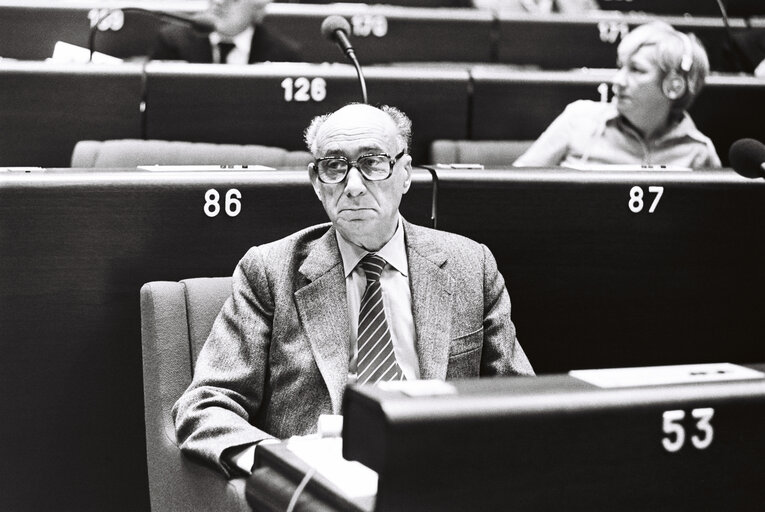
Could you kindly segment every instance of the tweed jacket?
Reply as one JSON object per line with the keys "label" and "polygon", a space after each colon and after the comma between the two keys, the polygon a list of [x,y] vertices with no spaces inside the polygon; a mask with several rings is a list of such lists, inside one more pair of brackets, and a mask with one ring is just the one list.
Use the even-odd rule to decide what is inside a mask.
{"label": "tweed jacket", "polygon": [[[232,279],[233,294],[224,305],[197,360],[193,382],[173,407],[177,436],[183,451],[231,474],[223,452],[271,437],[283,438],[315,432],[319,414],[341,414],[342,398],[347,381],[350,348],[345,279],[334,228],[328,223],[305,229],[279,241],[251,248],[237,266]],[[449,379],[501,375],[530,375],[534,372],[516,338],[509,296],[493,255],[485,246],[461,236],[404,223],[405,246],[408,260],[417,351],[422,379]]]}

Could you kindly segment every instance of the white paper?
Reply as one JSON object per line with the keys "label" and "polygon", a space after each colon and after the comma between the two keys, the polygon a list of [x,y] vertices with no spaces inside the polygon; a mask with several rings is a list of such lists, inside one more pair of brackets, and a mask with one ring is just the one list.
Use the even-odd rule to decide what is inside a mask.
{"label": "white paper", "polygon": [[570,371],[569,375],[602,388],[611,388],[691,383],[712,382],[730,380],[760,379],[765,377],[763,373],[750,368],[728,363],[712,363],[706,364],[679,365],[606,369],[576,370]]}
{"label": "white paper", "polygon": [[290,438],[287,443],[287,448],[337,487],[342,493],[351,498],[368,497],[375,496],[377,492],[378,476],[376,472],[356,461],[348,461],[342,457],[342,438],[319,438],[306,436]]}
{"label": "white paper", "polygon": [[275,168],[261,165],[141,165],[136,168],[142,170],[156,172],[184,172],[207,171],[250,171],[275,170]]}
{"label": "white paper", "polygon": [[[61,62],[80,63],[86,63],[91,61],[90,52],[87,48],[82,47],[61,41],[55,43],[53,54],[48,60]],[[99,52],[93,52],[92,63],[103,64],[114,64],[123,62],[122,59]]]}
{"label": "white paper", "polygon": [[639,171],[692,171],[692,168],[670,165],[651,165],[629,164],[609,164],[587,163],[575,163],[565,164],[562,167],[578,170],[593,171],[622,171],[626,172]]}
{"label": "white paper", "polygon": [[385,391],[398,391],[408,396],[415,397],[449,395],[457,394],[457,390],[453,385],[441,380],[430,379],[428,380],[383,381],[376,384],[379,388]]}

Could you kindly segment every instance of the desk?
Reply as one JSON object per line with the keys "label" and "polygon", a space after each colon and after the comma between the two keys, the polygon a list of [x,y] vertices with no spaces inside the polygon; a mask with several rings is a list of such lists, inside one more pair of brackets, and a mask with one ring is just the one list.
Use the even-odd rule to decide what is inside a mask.
{"label": "desk", "polygon": [[730,172],[595,172],[529,169],[437,170],[437,228],[470,237],[489,246],[509,287],[518,337],[537,373],[555,373],[583,367],[614,367],[722,361],[739,362],[765,361],[765,316],[760,312],[765,288],[765,180],[750,181]]}
{"label": "desk", "polygon": [[[623,36],[629,31],[640,25],[656,20],[658,16],[642,14],[621,15],[617,13],[607,12],[580,14],[528,14],[508,13],[499,11],[498,18],[497,62],[537,66],[543,69],[569,69],[585,67],[596,68],[612,68],[616,66],[617,58],[616,49]],[[728,70],[730,65],[723,51],[727,36],[722,20],[713,14],[709,17],[694,17],[666,16],[659,18],[682,32],[692,32],[702,43],[708,54],[712,70]],[[743,19],[730,19],[732,30],[744,30],[746,26]]]}
{"label": "desk", "polygon": [[[104,65],[8,61],[0,69],[0,124],[7,128],[0,132],[0,166],[63,167],[69,165],[73,148],[78,140],[89,139],[142,138],[227,143],[271,145],[293,150],[304,149],[303,132],[314,116],[332,111],[351,101],[361,101],[360,87],[353,67],[348,64],[328,64],[280,63],[240,66],[152,62],[144,67],[140,64]],[[414,123],[412,154],[415,162],[427,162],[430,143],[436,139],[464,139],[468,137],[469,75],[467,70],[416,69],[411,67],[370,66],[365,69],[370,104],[392,104],[406,112]]]}
{"label": "desk", "polygon": [[[241,66],[190,64],[150,63],[147,67],[147,115],[146,138],[159,139],[275,145],[291,150],[304,149],[303,132],[313,117],[333,111],[349,102],[361,100],[360,87],[353,67],[349,64],[330,64],[278,63]],[[431,140],[439,139],[467,138],[469,74],[464,70],[415,69],[408,67],[367,66],[364,71],[370,104],[390,104],[403,110],[413,121],[413,145],[410,151],[416,163],[426,161]]]}
{"label": "desk", "polygon": [[341,4],[319,5],[276,3],[269,5],[265,22],[267,26],[296,40],[302,45],[302,57],[309,62],[329,62],[344,61],[344,57],[336,45],[323,37],[320,30],[323,20],[330,15],[338,15],[347,19],[351,28],[350,39],[362,66],[378,63],[431,61],[462,62],[493,62],[494,15],[490,12],[473,9],[427,8],[404,7],[391,5]]}
{"label": "desk", "polygon": [[0,166],[40,166],[63,167],[69,165],[72,151],[77,141],[87,139],[142,138],[140,107],[143,93],[142,72],[140,65],[105,66],[4,61],[0,67],[0,148]]}
{"label": "desk", "polygon": [[[205,0],[161,0],[144,6],[124,1],[72,0],[49,2],[41,0],[0,0],[0,57],[28,60],[41,60],[51,57],[55,43],[59,40],[87,48],[90,27],[106,13],[108,8],[116,9],[120,7],[140,7],[181,14],[186,14],[203,9],[206,4]],[[108,19],[103,20],[96,34],[95,47],[98,51],[122,58],[148,54],[158,29],[165,22],[155,17],[140,13],[124,13],[120,11]]]}
{"label": "desk", "polygon": [[[610,9],[624,11],[644,12],[662,15],[680,15],[689,14],[699,16],[719,16],[720,12],[716,2],[700,2],[696,0],[674,0],[670,2],[663,0],[596,0],[601,9]],[[765,14],[765,5],[759,0],[729,0],[724,3],[729,16],[750,16],[760,14]]]}
{"label": "desk", "polygon": [[[309,182],[306,170],[296,170],[236,172],[53,171],[27,174],[0,172],[0,327],[2,348],[0,379],[7,391],[0,405],[0,437],[2,441],[0,510],[147,510],[148,502],[143,418],[139,289],[147,281],[230,275],[249,247],[285,236],[327,218]],[[431,213],[431,175],[419,169],[402,204],[402,213],[413,222],[428,225]],[[39,490],[41,469],[56,476],[46,483],[46,493]],[[207,199],[209,190],[217,191],[218,200]]]}
{"label": "desk", "polygon": [[394,387],[359,386],[347,388],[344,401],[343,457],[363,463],[379,474],[375,511],[379,512],[406,510],[463,511],[504,510],[539,512],[666,511],[724,510],[742,512],[761,509],[765,502],[765,475],[760,464],[765,445],[760,426],[765,419],[765,365],[716,365],[703,366],[631,369],[542,376],[450,381],[429,392],[417,380]]}
{"label": "desk", "polygon": [[[405,383],[398,387],[350,386],[345,393],[342,457],[362,463],[377,472],[378,482],[375,500],[354,498],[327,480],[318,467],[297,502],[296,511],[350,512],[504,510],[543,512],[620,510],[631,511],[759,510],[765,502],[765,478],[760,463],[765,444],[760,427],[765,418],[765,364],[738,366],[716,364],[685,367],[594,371],[526,378],[500,378],[442,382],[437,391],[423,392],[422,381]],[[317,467],[293,452],[294,443],[321,445],[334,439],[301,439],[260,446],[256,451],[256,469],[247,482],[247,500],[257,512],[283,511],[305,475]],[[345,465],[338,454],[326,456]]]}
{"label": "desk", "polygon": [[[351,39],[362,65],[391,62],[426,61],[488,62],[492,60],[494,14],[474,9],[425,6],[416,7],[408,0],[408,6],[353,4],[349,3],[325,5],[275,3],[267,6],[264,23],[273,30],[284,34],[302,45],[302,55],[306,62],[325,62],[345,61],[335,44],[321,36],[321,23],[330,13],[344,16],[351,24]],[[114,14],[102,21],[96,32],[95,47],[98,51],[122,58],[148,55],[160,27],[166,22],[145,13],[125,12],[120,8],[143,7],[123,1],[73,0],[53,3],[36,0],[0,0],[0,56],[17,59],[42,60],[52,55],[55,42],[60,40],[87,48],[90,27],[112,7]],[[161,0],[144,6],[149,9],[187,15],[204,10],[207,4],[205,0]]]}

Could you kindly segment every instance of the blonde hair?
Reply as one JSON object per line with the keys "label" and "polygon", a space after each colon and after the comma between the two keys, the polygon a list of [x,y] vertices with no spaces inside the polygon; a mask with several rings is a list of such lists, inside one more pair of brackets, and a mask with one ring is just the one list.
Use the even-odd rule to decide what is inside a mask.
{"label": "blonde hair", "polygon": [[674,72],[686,80],[686,92],[674,101],[672,108],[677,111],[687,109],[693,102],[703,87],[706,77],[709,73],[709,62],[707,54],[702,44],[693,34],[685,34],[676,30],[670,25],[661,21],[656,21],[636,27],[624,37],[617,49],[619,61],[625,62],[642,47],[648,46],[656,47],[651,60],[660,69],[662,80]]}

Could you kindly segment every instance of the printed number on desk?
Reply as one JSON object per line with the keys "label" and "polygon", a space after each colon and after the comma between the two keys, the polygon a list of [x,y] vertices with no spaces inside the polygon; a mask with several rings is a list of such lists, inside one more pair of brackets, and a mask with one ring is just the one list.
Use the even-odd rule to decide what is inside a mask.
{"label": "printed number on desk", "polygon": [[[643,210],[645,205],[643,189],[639,186],[633,186],[630,190],[629,195],[628,208],[634,213],[639,213]],[[664,186],[648,186],[648,194],[655,194],[648,210],[648,213],[653,213],[656,209],[663,194],[664,190]]]}
{"label": "printed number on desk", "polygon": [[[236,217],[241,211],[241,192],[237,189],[230,189],[225,192],[224,207],[225,214],[230,217]],[[215,217],[221,212],[220,197],[220,193],[215,189],[208,189],[205,193],[205,202],[203,208],[204,213],[209,217]]]}
{"label": "printed number on desk", "polygon": [[[677,452],[685,445],[686,434],[684,426],[681,422],[685,417],[685,411],[681,410],[664,411],[662,418],[662,431],[667,436],[662,438],[662,445],[666,451],[672,453]],[[691,442],[694,447],[699,450],[703,450],[710,446],[713,440],[714,432],[711,422],[714,415],[714,408],[698,408],[691,411],[691,415],[694,419],[696,432],[691,437]]]}
{"label": "printed number on desk", "polygon": [[609,102],[609,94],[613,92],[610,84],[604,82],[599,84],[597,88],[597,91],[599,95],[599,101],[603,103]]}
{"label": "printed number on desk", "polygon": [[306,102],[310,101],[319,102],[323,101],[326,97],[327,93],[326,82],[324,78],[318,77],[311,79],[304,77],[291,78],[287,77],[280,83],[284,93],[283,97],[285,102]]}
{"label": "printed number on desk", "polygon": [[378,38],[383,37],[387,34],[388,28],[388,23],[386,18],[380,15],[358,14],[351,17],[352,32],[354,36],[361,37],[367,37],[371,35],[378,37]]}

